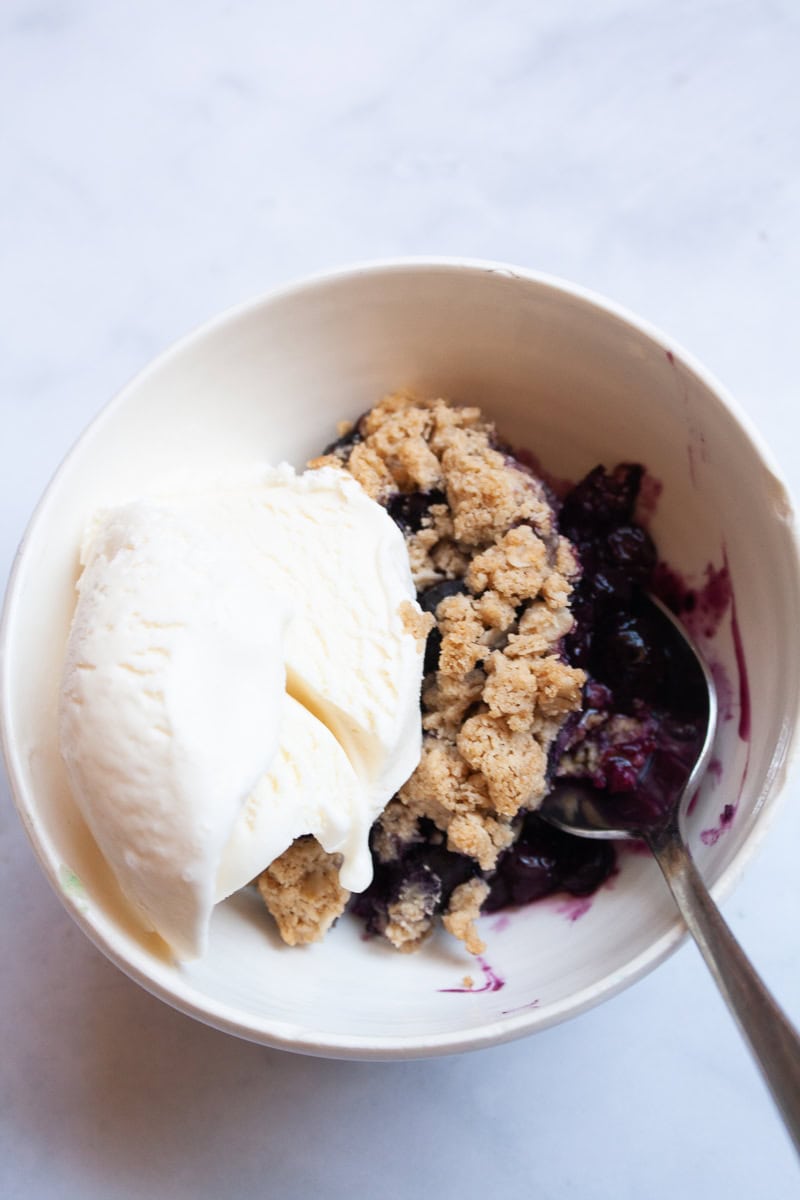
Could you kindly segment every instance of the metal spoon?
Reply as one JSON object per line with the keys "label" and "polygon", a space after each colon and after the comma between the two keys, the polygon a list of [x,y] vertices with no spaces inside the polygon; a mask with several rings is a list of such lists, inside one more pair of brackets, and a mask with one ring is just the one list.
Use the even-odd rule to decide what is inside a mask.
{"label": "metal spoon", "polygon": [[625,829],[612,827],[613,814],[605,811],[589,787],[579,781],[559,784],[546,799],[538,814],[563,831],[587,838],[645,840],[656,859],[683,918],[754,1055],[775,1100],[797,1149],[800,1154],[800,1037],[767,990],[740,947],[707,890],[690,855],[681,828],[682,817],[709,764],[716,730],[718,708],[714,681],[696,647],[671,612],[654,597],[648,597],[669,620],[691,650],[704,680],[708,698],[706,737],[680,796],[656,823],[626,823]]}

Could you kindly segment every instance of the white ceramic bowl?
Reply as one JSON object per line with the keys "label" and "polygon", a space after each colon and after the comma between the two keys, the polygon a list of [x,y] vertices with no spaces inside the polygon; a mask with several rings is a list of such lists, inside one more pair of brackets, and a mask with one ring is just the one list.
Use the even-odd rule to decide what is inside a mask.
{"label": "white ceramic bowl", "polygon": [[[798,672],[784,667],[800,660],[798,561],[787,495],[753,429],[718,385],[678,347],[642,322],[594,295],[530,272],[491,264],[424,260],[370,265],[327,275],[269,295],[211,322],[158,359],[106,408],[71,451],[42,500],[26,534],[7,598],[2,639],[2,720],[8,769],[19,810],[46,875],[86,934],[133,979],[178,1008],[224,1030],[270,1045],[326,1056],[400,1058],[471,1049],[519,1036],[580,1012],[649,971],[677,945],[683,930],[655,866],[647,857],[625,854],[621,872],[577,921],[575,907],[553,899],[481,924],[488,946],[483,967],[443,934],[413,957],[361,939],[359,926],[346,917],[322,945],[292,951],[279,944],[256,898],[242,893],[215,911],[209,954],[199,963],[178,967],[134,924],[71,799],[56,748],[56,686],[73,603],[80,532],[93,509],[158,489],[188,471],[200,476],[224,463],[287,459],[299,465],[332,438],[337,419],[355,416],[388,391],[405,386],[483,406],[515,446],[529,448],[554,475],[576,478],[598,462],[641,461],[663,486],[652,527],[662,555],[689,578],[702,583],[708,565],[729,567],[735,599],[706,646],[726,692],[717,759],[690,822],[692,850],[718,895],[728,887],[765,829],[784,775],[798,712]],[[726,802],[738,805],[734,822],[721,828],[718,815]],[[738,716],[748,691],[753,700],[749,734]],[[472,992],[454,991],[467,973],[476,981]]]}

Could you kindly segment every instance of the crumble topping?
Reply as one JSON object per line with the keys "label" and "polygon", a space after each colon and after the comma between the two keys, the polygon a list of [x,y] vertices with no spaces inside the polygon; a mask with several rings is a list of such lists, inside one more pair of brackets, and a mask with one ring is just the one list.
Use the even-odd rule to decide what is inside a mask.
{"label": "crumble topping", "polygon": [[[501,852],[514,841],[521,813],[537,808],[547,791],[548,753],[566,718],[581,707],[584,672],[564,662],[559,649],[573,622],[568,604],[579,569],[570,543],[558,534],[553,503],[543,483],[517,460],[500,450],[494,429],[476,407],[455,407],[440,399],[422,399],[404,392],[388,396],[351,427],[342,429],[338,442],[308,466],[334,465],[351,473],[371,496],[385,506],[403,531],[420,604],[430,614],[424,623],[409,603],[401,616],[418,640],[430,635],[422,695],[423,746],[420,763],[373,828],[372,846],[377,862],[391,865],[422,837],[420,826],[432,827],[447,849],[472,862],[473,877],[459,883],[445,899],[422,869],[399,881],[377,930],[401,951],[415,949],[429,934],[440,912],[444,926],[476,954],[483,948],[474,924],[490,888],[480,873],[492,873]],[[297,941],[289,896],[273,897],[284,876],[274,865],[259,878],[270,880],[270,898]],[[293,861],[290,888],[302,893],[301,863]],[[314,923],[306,903],[302,921]]]}
{"label": "crumble topping", "polygon": [[475,922],[480,914],[481,907],[489,892],[489,886],[484,880],[475,878],[460,885],[455,889],[451,897],[447,913],[442,918],[443,925],[449,932],[464,942],[468,951],[476,955],[480,954],[487,948],[475,929]]}
{"label": "crumble topping", "polygon": [[432,932],[438,897],[435,890],[412,878],[402,882],[398,897],[388,905],[386,923],[382,930],[382,935],[398,950],[404,953],[411,952],[419,948]]}
{"label": "crumble topping", "polygon": [[415,638],[418,651],[423,649],[428,635],[435,623],[434,618],[429,613],[421,613],[406,599],[400,604],[399,613],[405,631]]}
{"label": "crumble topping", "polygon": [[266,906],[276,921],[282,939],[290,946],[302,945],[321,940],[343,911],[351,894],[339,884],[339,870],[342,860],[340,855],[327,854],[313,836],[305,836],[298,839],[264,871],[258,876],[257,886]]}

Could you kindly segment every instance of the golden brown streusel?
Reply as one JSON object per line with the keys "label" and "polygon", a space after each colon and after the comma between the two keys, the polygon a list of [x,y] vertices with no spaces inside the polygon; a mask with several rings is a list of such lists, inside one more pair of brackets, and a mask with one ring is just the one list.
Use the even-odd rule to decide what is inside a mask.
{"label": "golden brown streusel", "polygon": [[489,885],[483,879],[473,878],[455,888],[450,899],[447,913],[443,917],[443,926],[452,934],[464,942],[467,950],[474,955],[481,954],[486,948],[485,944],[478,934],[475,923],[480,914],[481,907],[489,892]]}
{"label": "golden brown streusel", "polygon": [[307,836],[298,839],[264,871],[258,876],[257,885],[263,900],[276,922],[282,939],[288,944],[294,946],[319,941],[344,910],[350,895],[339,883],[340,855],[328,855],[314,838]]}
{"label": "golden brown streusel", "polygon": [[406,881],[401,886],[399,895],[388,907],[388,920],[381,934],[397,949],[405,953],[418,949],[434,930],[434,914],[430,893],[412,881]]}
{"label": "golden brown streusel", "polygon": [[405,631],[414,637],[419,651],[423,650],[428,635],[435,623],[433,616],[428,613],[420,612],[409,600],[404,600],[399,607],[399,614]]}
{"label": "golden brown streusel", "polygon": [[491,589],[512,606],[518,606],[525,600],[533,600],[538,596],[545,581],[552,572],[548,559],[548,547],[529,525],[520,525],[509,530],[492,546],[473,559],[467,572],[467,582],[472,594],[479,595]]}

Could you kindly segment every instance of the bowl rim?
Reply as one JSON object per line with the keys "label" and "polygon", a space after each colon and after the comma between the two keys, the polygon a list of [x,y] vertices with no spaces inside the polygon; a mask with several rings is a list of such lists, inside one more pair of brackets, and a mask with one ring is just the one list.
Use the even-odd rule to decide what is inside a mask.
{"label": "bowl rim", "polygon": [[[248,1018],[233,1006],[212,1001],[179,975],[166,984],[139,967],[92,920],[81,904],[64,892],[58,881],[59,868],[24,781],[18,748],[11,744],[11,685],[8,650],[27,547],[42,519],[47,503],[75,452],[146,380],[196,344],[262,309],[322,288],[368,276],[452,272],[475,276],[495,275],[534,285],[580,301],[632,328],[690,371],[731,415],[781,492],[796,589],[800,595],[800,545],[787,488],[763,436],[724,385],[678,342],[645,319],[598,292],[545,272],[503,262],[470,257],[425,255],[380,258],[324,270],[281,285],[228,308],[190,330],[154,357],[101,408],[66,452],[31,515],[12,563],[0,624],[0,740],[12,797],[32,848],[47,879],[63,905],[96,947],[136,983],[174,1008],[219,1030],[269,1047],[331,1058],[374,1060],[408,1059],[464,1052],[510,1041],[576,1016],[634,983],[667,959],[689,935],[677,911],[669,930],[628,963],[557,1003],[488,1021],[477,1027],[424,1035],[387,1035],[315,1034],[289,1023]],[[799,705],[792,724],[785,727],[781,756],[755,808],[747,837],[710,889],[717,903],[729,894],[761,844],[784,796],[784,786],[798,752]]]}

